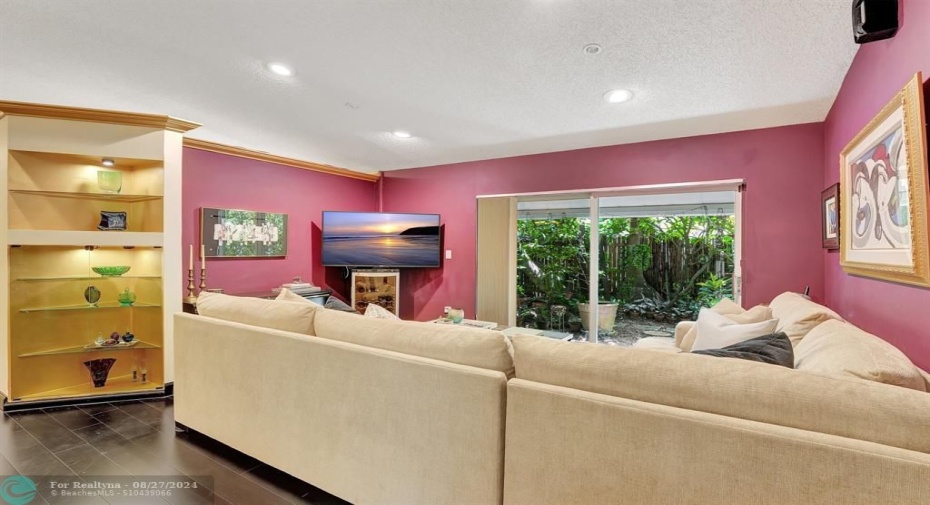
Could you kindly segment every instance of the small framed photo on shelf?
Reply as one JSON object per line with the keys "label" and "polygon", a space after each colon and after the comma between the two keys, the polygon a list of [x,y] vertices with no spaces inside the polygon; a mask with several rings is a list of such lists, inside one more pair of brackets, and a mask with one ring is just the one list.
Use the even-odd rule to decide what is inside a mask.
{"label": "small framed photo on shelf", "polygon": [[101,218],[97,228],[102,231],[125,231],[127,228],[127,223],[128,219],[127,212],[119,211],[100,211]]}
{"label": "small framed photo on shelf", "polygon": [[351,302],[352,307],[360,313],[364,314],[370,304],[376,305],[396,316],[399,316],[398,290],[399,284],[399,270],[353,270],[351,278],[352,291]]}
{"label": "small framed photo on shelf", "polygon": [[822,215],[822,248],[830,250],[836,250],[840,248],[839,241],[839,184],[837,183],[824,190],[821,195],[822,203],[821,207]]}

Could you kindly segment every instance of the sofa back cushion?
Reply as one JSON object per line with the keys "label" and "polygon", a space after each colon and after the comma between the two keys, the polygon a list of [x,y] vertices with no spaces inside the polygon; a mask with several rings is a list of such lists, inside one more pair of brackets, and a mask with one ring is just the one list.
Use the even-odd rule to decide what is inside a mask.
{"label": "sofa back cushion", "polygon": [[499,331],[449,325],[397,320],[385,320],[366,317],[323,308],[316,315],[314,322],[316,335],[325,338],[454,363],[503,372],[509,376],[514,372],[509,340]]}
{"label": "sofa back cushion", "polygon": [[208,292],[201,292],[197,300],[197,310],[200,315],[229,321],[309,335],[314,335],[314,316],[318,310],[322,310],[321,306],[305,301],[298,302],[294,301],[271,300],[258,298],[240,297]]}
{"label": "sofa back cushion", "polygon": [[785,292],[774,298],[770,305],[773,316],[780,321],[775,331],[785,332],[795,346],[814,328],[823,322],[831,319],[835,320],[844,321],[842,317],[830,309],[814,302],[800,294],[791,292]]}
{"label": "sofa back cushion", "polygon": [[815,327],[797,346],[795,352],[795,365],[798,370],[833,375],[848,376],[905,387],[921,391],[926,391],[925,379],[913,363],[898,349],[887,342],[850,324],[834,320],[829,320]]}
{"label": "sofa back cushion", "polygon": [[562,342],[540,337],[516,335],[512,337],[516,378],[618,397],[875,442],[930,454],[930,424],[926,421],[930,408],[930,394],[858,379],[801,373],[781,366],[735,359],[725,359],[688,353],[671,353],[571,342]]}

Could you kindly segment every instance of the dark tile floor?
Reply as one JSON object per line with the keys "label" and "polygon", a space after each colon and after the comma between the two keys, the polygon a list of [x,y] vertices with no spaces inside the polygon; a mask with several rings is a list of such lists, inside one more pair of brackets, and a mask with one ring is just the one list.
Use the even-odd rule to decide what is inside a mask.
{"label": "dark tile floor", "polygon": [[[193,432],[176,433],[171,398],[165,400],[112,403],[8,413],[0,416],[0,475],[22,474],[40,483],[45,476],[67,476],[71,478],[98,476],[189,476],[199,483],[199,490],[182,492],[143,503],[198,504],[232,504],[265,505],[296,503],[301,504],[345,504],[348,503],[202,435]],[[56,499],[43,492],[31,503],[142,503],[140,498],[93,498],[81,501]]]}

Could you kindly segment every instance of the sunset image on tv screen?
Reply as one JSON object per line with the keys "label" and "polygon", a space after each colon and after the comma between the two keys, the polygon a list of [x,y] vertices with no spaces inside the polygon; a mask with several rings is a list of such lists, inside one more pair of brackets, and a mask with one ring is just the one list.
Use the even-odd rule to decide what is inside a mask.
{"label": "sunset image on tv screen", "polygon": [[440,246],[439,216],[434,214],[366,213],[352,212],[323,212],[323,232],[322,263],[329,266],[379,266],[432,267],[439,266]]}

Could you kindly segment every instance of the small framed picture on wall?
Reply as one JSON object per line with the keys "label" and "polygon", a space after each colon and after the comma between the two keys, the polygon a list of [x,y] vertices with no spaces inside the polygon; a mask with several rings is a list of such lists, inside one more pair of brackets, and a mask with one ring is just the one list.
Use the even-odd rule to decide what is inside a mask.
{"label": "small framed picture on wall", "polygon": [[822,204],[821,208],[822,214],[822,247],[826,249],[833,250],[839,249],[839,185],[838,183],[831,186],[822,192]]}

